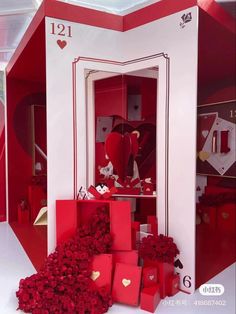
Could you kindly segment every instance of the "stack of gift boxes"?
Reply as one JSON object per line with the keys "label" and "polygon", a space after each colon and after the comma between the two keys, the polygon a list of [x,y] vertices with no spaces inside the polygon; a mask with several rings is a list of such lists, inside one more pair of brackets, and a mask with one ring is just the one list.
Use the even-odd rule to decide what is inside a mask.
{"label": "stack of gift boxes", "polygon": [[[60,242],[67,239],[76,229],[80,225],[88,221],[93,211],[101,206],[109,208],[110,218],[110,231],[113,238],[112,252],[109,254],[103,254],[93,257],[91,278],[98,287],[105,287],[111,291],[114,302],[125,304],[132,306],[140,306],[143,310],[154,312],[161,300],[167,296],[172,296],[179,291],[179,276],[174,273],[174,264],[162,263],[148,259],[140,260],[138,252],[138,246],[143,237],[152,234],[157,234],[157,222],[156,217],[152,216],[148,217],[148,224],[144,225],[131,221],[131,211],[129,202],[123,201],[93,200],[77,200],[72,201],[57,201],[57,241]],[[68,218],[65,224],[65,214]]]}

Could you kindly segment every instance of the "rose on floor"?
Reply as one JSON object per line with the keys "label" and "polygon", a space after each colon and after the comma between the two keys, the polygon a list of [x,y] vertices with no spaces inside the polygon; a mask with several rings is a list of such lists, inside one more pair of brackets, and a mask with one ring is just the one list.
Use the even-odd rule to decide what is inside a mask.
{"label": "rose on floor", "polygon": [[110,224],[108,211],[104,208],[98,208],[96,212],[91,218],[91,223],[83,225],[77,232],[76,235],[60,245],[56,248],[55,252],[49,255],[40,271],[32,276],[20,280],[19,289],[16,293],[19,304],[18,309],[27,313],[38,314],[65,313],[70,314],[81,313],[101,314],[107,312],[112,303],[110,291],[103,287],[98,288],[91,278],[91,262],[94,255],[110,252],[112,241],[109,228]]}

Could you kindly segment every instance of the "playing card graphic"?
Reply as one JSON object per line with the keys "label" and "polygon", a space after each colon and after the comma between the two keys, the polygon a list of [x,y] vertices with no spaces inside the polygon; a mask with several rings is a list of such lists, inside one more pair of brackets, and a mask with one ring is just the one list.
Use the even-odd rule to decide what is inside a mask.
{"label": "playing card graphic", "polygon": [[199,201],[199,197],[204,193],[206,185],[207,185],[207,176],[204,176],[200,175],[202,176],[197,175],[196,178],[196,198],[197,202]]}
{"label": "playing card graphic", "polygon": [[99,116],[101,117],[97,117],[96,134],[96,142],[105,142],[106,136],[112,131],[113,119],[112,117],[105,117]]}
{"label": "playing card graphic", "polygon": [[[236,148],[236,128],[235,124],[226,120],[219,118],[217,118],[210,131],[208,135],[205,143],[202,149],[203,152],[209,153],[208,159],[206,159],[209,164],[221,175],[223,175],[234,163],[236,158],[235,154]],[[222,136],[219,135],[223,132],[228,136],[227,140],[227,144],[228,152],[223,154],[221,147],[224,143],[222,141]],[[218,148],[216,152],[212,154],[212,141],[214,132],[218,132],[219,136],[217,136],[217,146]]]}
{"label": "playing card graphic", "polygon": [[197,151],[203,151],[203,147],[208,137],[213,125],[216,120],[217,116],[218,118],[218,113],[215,112],[213,113],[202,114],[198,116],[198,122],[197,120],[198,125],[197,138]]}

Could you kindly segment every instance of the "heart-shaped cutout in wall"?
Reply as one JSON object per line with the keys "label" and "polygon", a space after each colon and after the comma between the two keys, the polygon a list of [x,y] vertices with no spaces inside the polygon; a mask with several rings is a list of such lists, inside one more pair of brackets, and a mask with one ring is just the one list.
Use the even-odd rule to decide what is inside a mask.
{"label": "heart-shaped cutout in wall", "polygon": [[123,180],[125,178],[128,165],[128,163],[131,153],[131,139],[129,134],[128,133],[124,134],[125,135],[115,132],[111,132],[107,137],[105,144],[105,151],[109,158],[113,166],[116,171],[118,176]]}
{"label": "heart-shaped cutout in wall", "polygon": [[123,286],[126,287],[130,285],[131,284],[131,280],[127,279],[124,278],[122,281]]}
{"label": "heart-shaped cutout in wall", "polygon": [[[141,123],[139,126],[135,127],[130,124],[126,123],[120,123],[113,128],[113,132],[116,132],[122,134],[129,133],[131,138],[131,152],[133,155],[138,166],[139,172],[140,177],[146,177],[147,173],[155,173],[156,169],[156,128],[154,124],[150,123]],[[133,140],[136,132],[138,135],[138,141]],[[136,141],[138,145],[136,145]]]}

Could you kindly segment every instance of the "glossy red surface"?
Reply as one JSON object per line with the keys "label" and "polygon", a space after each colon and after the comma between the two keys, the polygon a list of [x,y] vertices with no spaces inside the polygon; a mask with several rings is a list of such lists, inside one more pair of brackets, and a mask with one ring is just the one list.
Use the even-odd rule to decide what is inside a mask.
{"label": "glossy red surface", "polygon": [[209,226],[201,224],[202,225],[197,226],[196,241],[196,288],[198,288],[201,284],[205,283],[219,273],[232,264],[236,261],[235,242],[235,233],[230,233],[221,231],[217,229],[209,228]]}
{"label": "glossy red surface", "polygon": [[45,226],[32,226],[32,224],[22,224],[15,222],[14,222],[10,224],[10,225],[17,237],[24,249],[29,258],[36,269],[38,271],[41,267],[42,266],[44,261],[47,256],[47,227]]}

